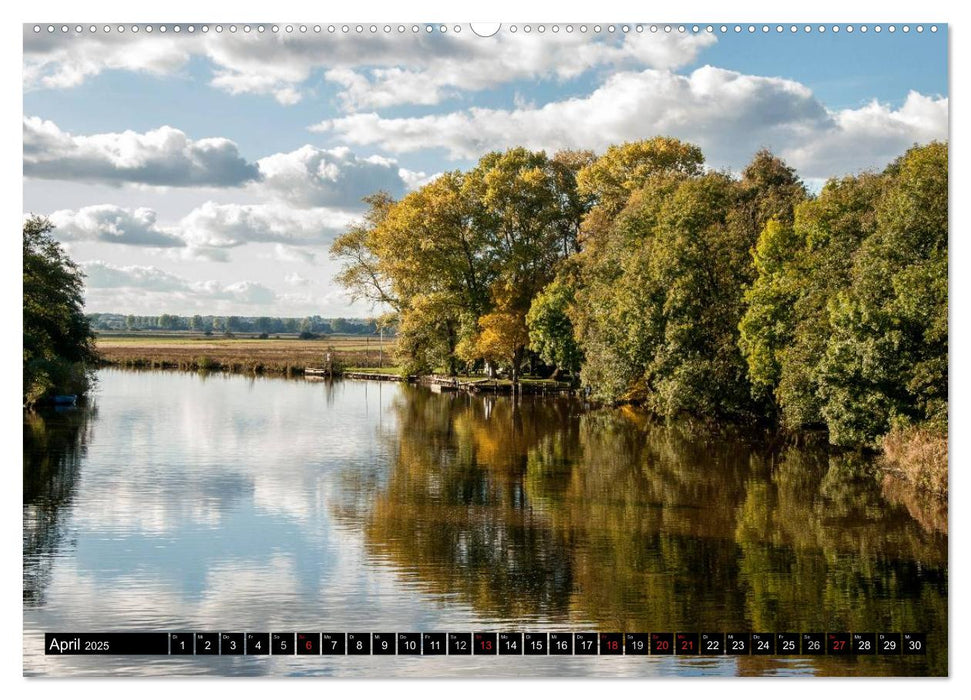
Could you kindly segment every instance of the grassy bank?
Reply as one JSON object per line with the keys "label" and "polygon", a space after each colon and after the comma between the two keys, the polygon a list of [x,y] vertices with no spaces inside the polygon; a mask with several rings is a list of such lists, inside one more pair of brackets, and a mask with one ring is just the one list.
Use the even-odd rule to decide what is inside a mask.
{"label": "grassy bank", "polygon": [[353,366],[370,370],[390,367],[390,342],[353,336],[335,336],[314,340],[301,340],[293,337],[243,338],[208,337],[201,334],[183,334],[147,335],[130,334],[126,335],[99,335],[96,340],[97,351],[105,363],[121,367],[203,370],[281,374],[302,374],[307,367],[326,367],[328,352],[334,365],[344,367]]}

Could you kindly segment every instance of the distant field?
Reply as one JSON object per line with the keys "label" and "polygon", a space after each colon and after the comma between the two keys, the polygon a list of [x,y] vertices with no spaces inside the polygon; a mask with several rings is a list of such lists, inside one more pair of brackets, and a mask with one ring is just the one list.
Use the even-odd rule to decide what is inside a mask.
{"label": "distant field", "polygon": [[383,344],[378,338],[364,338],[360,336],[334,336],[313,340],[300,340],[293,336],[271,337],[267,339],[248,337],[229,338],[185,333],[102,333],[96,337],[96,347],[106,362],[122,366],[194,369],[225,369],[233,371],[245,371],[283,373],[302,373],[306,367],[324,367],[328,351],[332,361],[341,365],[365,368],[388,367],[391,363],[390,353],[392,342],[386,339]]}

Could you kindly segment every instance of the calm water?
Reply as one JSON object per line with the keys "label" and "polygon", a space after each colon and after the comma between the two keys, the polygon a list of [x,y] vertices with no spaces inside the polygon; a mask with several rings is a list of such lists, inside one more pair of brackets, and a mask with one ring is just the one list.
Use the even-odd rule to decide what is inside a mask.
{"label": "calm water", "polygon": [[[91,408],[24,419],[24,669],[26,674],[445,675],[947,674],[947,541],[945,513],[872,476],[872,467],[857,458],[831,456],[818,446],[778,444],[764,436],[714,435],[700,428],[656,426],[631,410],[587,411],[575,400],[464,396],[383,383],[310,381],[104,370]],[[43,631],[136,631],[927,631],[928,657],[887,658],[469,657],[219,657],[44,657]]]}

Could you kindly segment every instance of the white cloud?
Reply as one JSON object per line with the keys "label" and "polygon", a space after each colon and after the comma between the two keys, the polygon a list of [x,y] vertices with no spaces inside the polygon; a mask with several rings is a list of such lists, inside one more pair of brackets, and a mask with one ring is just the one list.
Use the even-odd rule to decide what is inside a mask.
{"label": "white cloud", "polygon": [[912,91],[898,110],[874,100],[861,108],[841,110],[833,114],[834,123],[831,128],[802,144],[788,145],[783,152],[792,165],[809,176],[824,177],[866,169],[881,168],[914,144],[947,139],[949,130],[948,99],[943,97],[934,98]]}
{"label": "white cloud", "polygon": [[316,257],[314,253],[304,248],[300,248],[277,243],[274,247],[274,258],[279,261],[283,262],[304,263],[313,264]]}
{"label": "white cloud", "polygon": [[406,187],[409,191],[417,189],[431,182],[439,177],[443,173],[439,172],[429,175],[422,171],[412,171],[401,167],[398,172]]}
{"label": "white cloud", "polygon": [[285,276],[285,282],[289,285],[295,287],[304,287],[310,285],[310,280],[303,277],[294,271]]}
{"label": "white cloud", "polygon": [[166,308],[174,306],[204,308],[206,304],[221,302],[249,306],[265,306],[274,303],[278,297],[273,290],[258,282],[246,280],[226,284],[213,280],[193,282],[153,266],[120,266],[101,261],[88,261],[80,264],[86,275],[87,305],[91,307],[93,298],[96,306],[104,306],[98,301],[109,300],[107,305],[118,304],[118,294],[123,294],[136,304],[144,306],[147,299],[165,300]]}
{"label": "white cloud", "polygon": [[103,261],[89,261],[81,264],[86,276],[85,286],[89,289],[104,289],[135,288],[148,291],[165,292],[186,290],[190,288],[187,281],[153,266],[116,266]]}
{"label": "white cloud", "polygon": [[277,294],[271,289],[257,282],[251,281],[240,281],[220,288],[217,283],[212,289],[215,298],[221,298],[228,299],[246,304],[263,305],[274,303]]}
{"label": "white cloud", "polygon": [[165,249],[165,256],[172,260],[195,262],[212,262],[225,263],[230,262],[230,254],[228,248],[211,247],[201,246],[188,246],[180,248]]}
{"label": "white cloud", "polygon": [[[339,97],[346,110],[383,108],[404,104],[432,105],[462,92],[489,89],[512,81],[548,78],[567,80],[599,67],[635,67],[674,68],[691,63],[703,49],[717,41],[712,34],[632,32],[615,36],[594,37],[576,32],[530,33],[503,31],[488,41],[468,33],[368,36],[288,37],[276,44],[265,41],[258,45],[223,41],[208,52],[215,63],[223,67],[214,85],[234,91],[273,94],[279,101],[281,89],[297,89],[317,69],[324,70],[324,78],[342,87]],[[260,76],[264,82],[258,83],[253,76]]]}
{"label": "white cloud", "polygon": [[374,113],[362,113],[324,121],[310,128],[314,131],[329,132],[352,144],[378,146],[396,154],[440,147],[453,159],[474,159],[487,151],[521,144],[534,149],[591,148],[601,150],[611,144],[661,135],[673,136],[699,144],[716,167],[741,166],[759,147],[769,147],[791,160],[804,177],[823,177],[882,165],[913,143],[947,137],[947,98],[929,98],[913,93],[899,110],[875,103],[858,110],[828,111],[803,84],[789,80],[743,74],[705,65],[686,76],[659,70],[615,73],[590,95],[514,110],[474,108],[453,113],[406,118],[383,118]]}
{"label": "white cloud", "polygon": [[768,130],[806,126],[828,119],[825,109],[813,97],[809,89],[794,81],[746,75],[706,66],[686,76],[659,70],[614,73],[590,95],[514,110],[477,108],[445,114],[406,118],[383,118],[374,113],[358,114],[327,120],[311,127],[312,131],[331,132],[354,144],[377,145],[391,152],[403,153],[441,146],[453,158],[476,158],[485,151],[516,145],[551,149],[581,147],[602,149],[611,144],[665,133],[704,142],[730,134],[764,136]]}
{"label": "white cloud", "polygon": [[213,68],[212,86],[230,93],[267,95],[286,105],[299,102],[316,72],[341,87],[339,98],[346,109],[379,108],[403,104],[433,104],[460,92],[488,89],[512,81],[544,78],[571,79],[598,67],[671,69],[693,62],[699,53],[717,40],[712,34],[633,32],[607,36],[592,36],[578,32],[514,33],[505,30],[488,40],[471,33],[342,34],[286,33],[159,35],[109,33],[78,37],[36,35],[25,26],[24,39],[24,79],[27,87],[64,87],[76,85],[106,70],[127,70],[169,75],[182,69],[193,55],[206,57]]}
{"label": "white cloud", "polygon": [[300,246],[327,245],[356,218],[354,214],[326,208],[295,209],[280,203],[246,205],[234,204],[219,204],[210,201],[194,209],[179,221],[170,225],[159,225],[156,212],[149,208],[128,209],[108,204],[86,207],[76,211],[62,210],[52,213],[49,218],[55,225],[54,235],[63,242],[92,241],[171,249],[169,253],[173,259],[225,262],[229,260],[226,250],[250,243],[276,243],[276,257],[287,261],[314,262],[314,254]]}
{"label": "white cloud", "polygon": [[112,205],[105,204],[85,207],[76,211],[68,210],[55,211],[48,217],[55,226],[58,239],[66,241],[97,241],[131,245],[155,247],[180,247],[186,245],[185,241],[159,227],[156,221],[157,217],[156,212],[148,208],[126,209]]}
{"label": "white cloud", "polygon": [[292,245],[305,244],[327,244],[357,218],[351,213],[325,208],[295,209],[283,204],[266,204],[244,205],[207,202],[184,217],[174,228],[189,246],[225,248],[238,246],[250,242],[273,242]]}
{"label": "white cloud", "polygon": [[[298,103],[301,99],[301,94],[290,82],[276,78],[270,75],[222,70],[217,70],[210,84],[214,87],[222,89],[232,95],[249,94],[270,94],[282,105],[292,105]],[[298,83],[306,79],[307,75],[301,72],[293,82]]]}
{"label": "white cloud", "polygon": [[411,173],[398,168],[396,161],[378,156],[358,157],[346,147],[327,149],[306,145],[289,153],[278,153],[261,159],[257,162],[262,179],[259,187],[270,195],[301,207],[333,206],[359,208],[362,198],[379,190],[384,190],[395,196],[402,194],[407,184],[405,177]]}
{"label": "white cloud", "polygon": [[25,117],[23,121],[23,171],[25,176],[45,179],[76,180],[114,184],[134,183],[147,185],[184,187],[205,185],[228,186],[240,185],[258,177],[257,167],[243,160],[235,143],[225,138],[209,138],[193,140],[180,130],[167,126],[143,133],[130,131],[82,136],[62,131],[55,123],[35,117]]}
{"label": "white cloud", "polygon": [[340,96],[343,105],[349,112],[362,107],[373,108],[385,108],[403,104],[426,105],[435,105],[445,98],[458,92],[454,86],[438,82],[424,70],[413,70],[396,67],[392,68],[379,68],[359,71],[349,67],[341,67],[328,70],[325,74],[325,79],[343,87]]}
{"label": "white cloud", "polygon": [[192,41],[174,34],[150,36],[101,32],[79,35],[73,32],[66,34],[33,33],[31,26],[24,24],[24,87],[41,86],[55,88],[74,87],[106,70],[126,70],[161,75],[173,74],[184,66],[195,49]]}
{"label": "white cloud", "polygon": [[378,155],[358,156],[346,147],[322,148],[307,144],[293,151],[271,154],[250,165],[240,156],[236,144],[226,138],[211,138],[192,141],[180,130],[167,126],[144,133],[131,131],[78,136],[62,131],[55,123],[35,117],[26,117],[23,122],[24,136],[24,175],[31,177],[93,184],[224,188],[249,184],[248,193],[260,198],[269,198],[303,208],[333,207],[358,210],[363,207],[362,198],[381,189],[396,197],[427,180],[427,174],[399,167],[396,160]]}
{"label": "white cloud", "polygon": [[187,315],[195,314],[296,316],[313,315],[354,317],[367,315],[369,311],[365,305],[351,305],[342,289],[324,283],[337,268],[326,262],[318,277],[315,273],[308,279],[295,272],[287,274],[281,291],[275,288],[280,279],[278,270],[263,276],[256,255],[248,261],[247,279],[225,280],[212,279],[192,280],[154,265],[125,265],[97,259],[79,263],[86,274],[85,307],[90,312],[107,312],[145,314],[172,313]]}

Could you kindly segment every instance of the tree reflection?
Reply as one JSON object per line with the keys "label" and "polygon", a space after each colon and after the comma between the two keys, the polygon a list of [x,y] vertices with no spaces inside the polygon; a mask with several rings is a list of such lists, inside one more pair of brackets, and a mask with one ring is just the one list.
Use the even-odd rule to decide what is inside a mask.
{"label": "tree reflection", "polygon": [[55,558],[63,540],[63,513],[70,505],[73,498],[83,456],[89,436],[93,407],[39,412],[25,411],[23,422],[23,566],[24,570],[23,597],[25,606],[41,606],[44,601],[44,594]]}
{"label": "tree reflection", "polygon": [[[363,529],[370,552],[430,593],[459,597],[483,616],[516,625],[533,621],[591,623],[614,630],[927,631],[935,645],[947,645],[947,536],[916,521],[904,506],[886,498],[868,460],[855,455],[830,454],[824,444],[780,444],[770,435],[726,432],[692,424],[657,424],[631,409],[584,411],[573,400],[470,396],[407,389],[391,407],[397,427],[383,435],[391,454],[389,473],[370,482],[366,496],[358,491],[340,515]],[[946,672],[946,654],[934,654],[938,661]]]}

